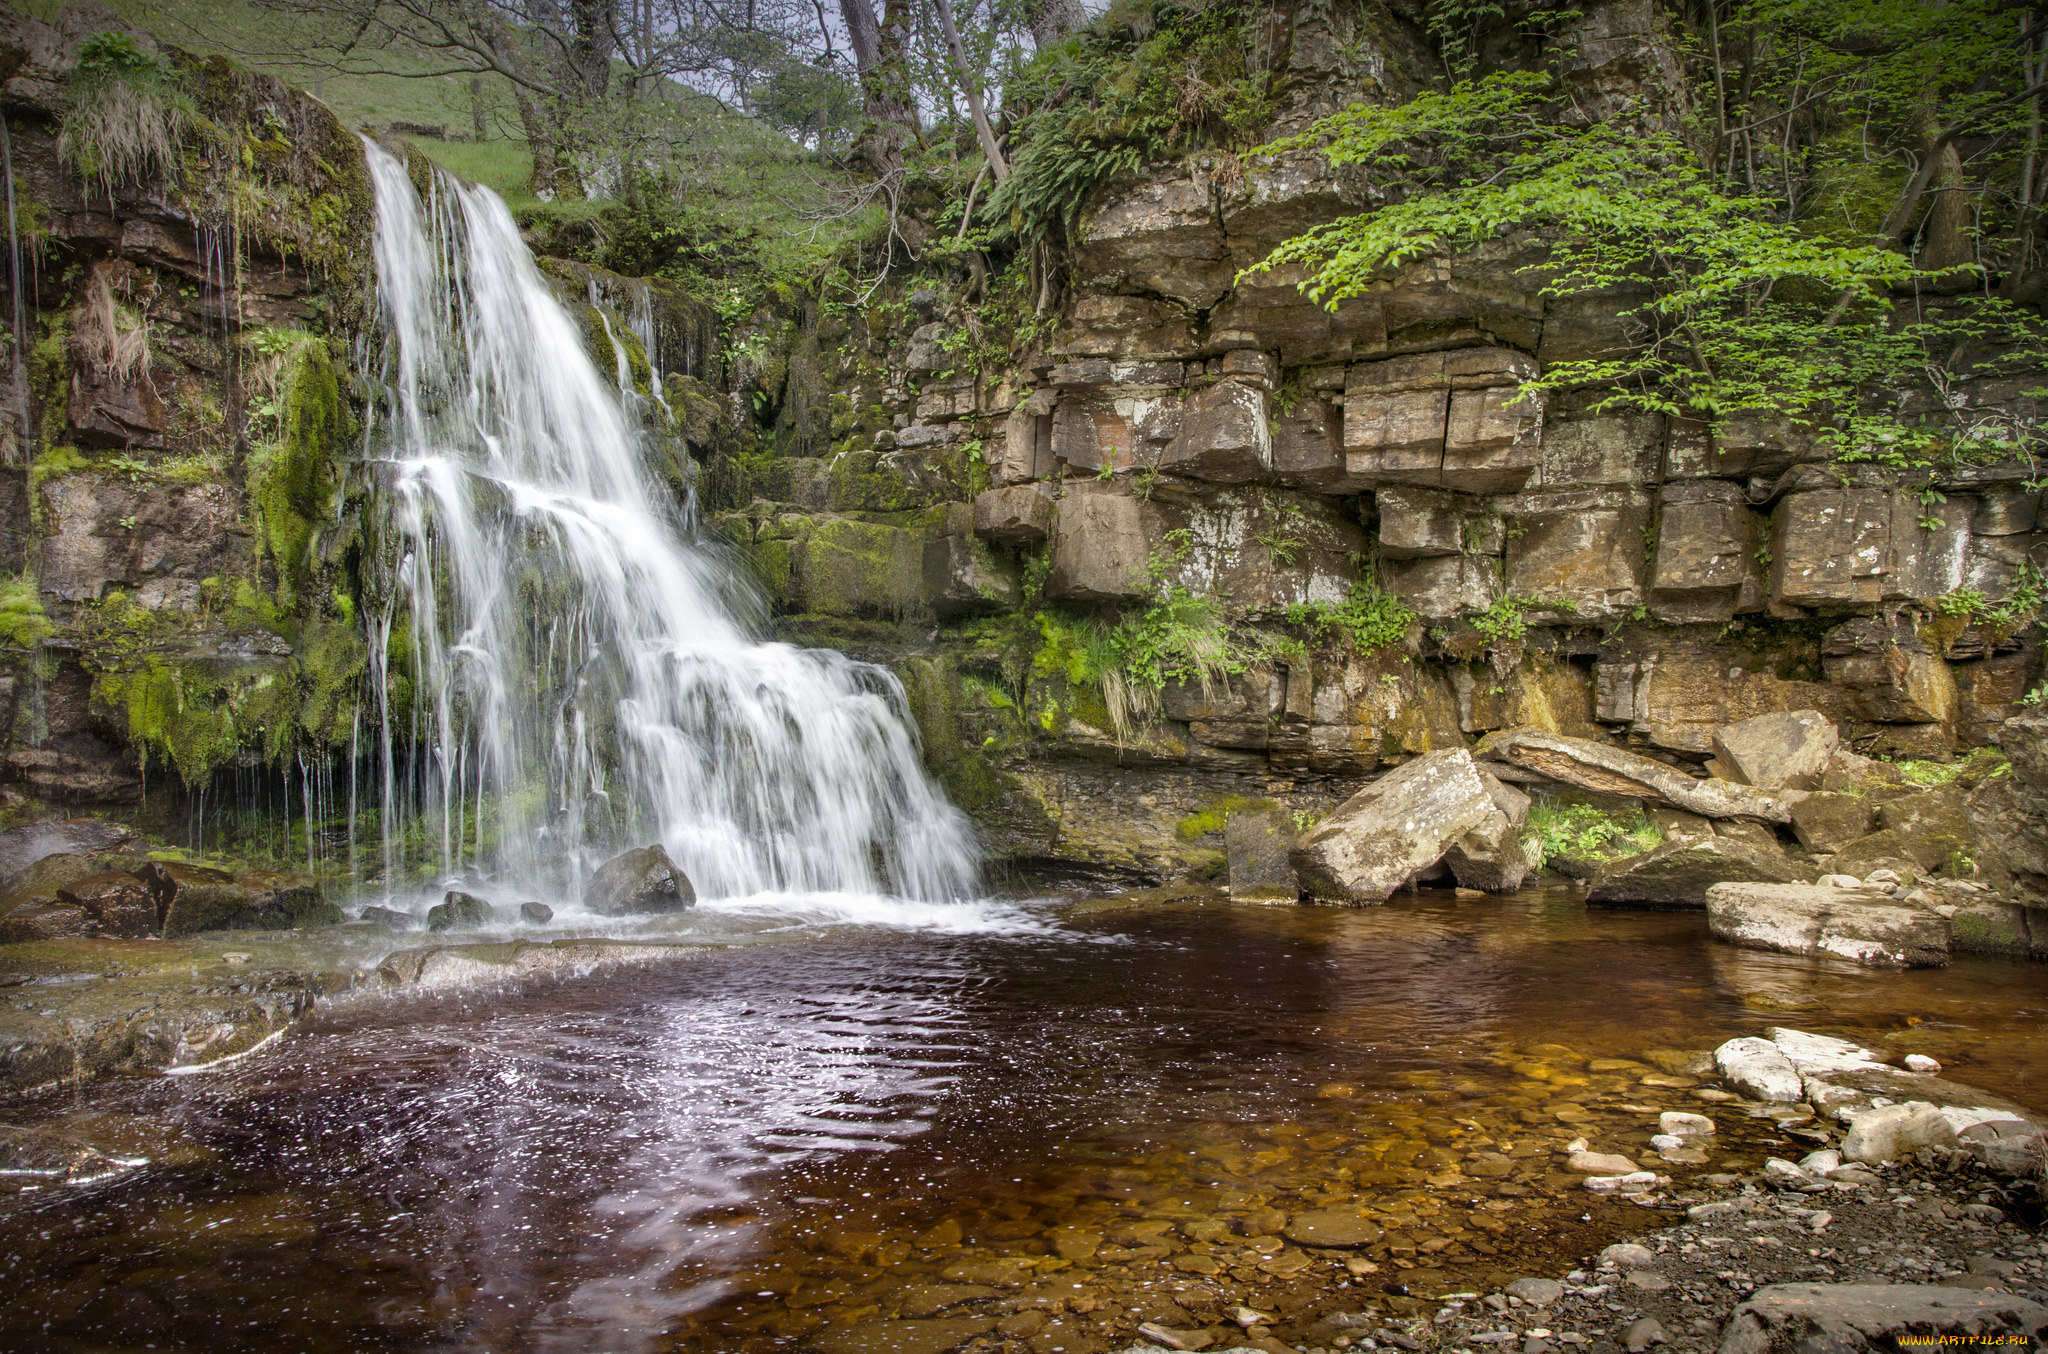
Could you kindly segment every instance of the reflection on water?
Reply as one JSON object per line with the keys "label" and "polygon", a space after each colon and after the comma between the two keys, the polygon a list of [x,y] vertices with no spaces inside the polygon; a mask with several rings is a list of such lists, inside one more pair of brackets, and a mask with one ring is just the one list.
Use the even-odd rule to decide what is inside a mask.
{"label": "reflection on water", "polygon": [[[28,1191],[0,1202],[0,1347],[65,1349],[184,1344],[222,1350],[792,1348],[877,1319],[977,1312],[976,1296],[1067,1293],[1078,1350],[1098,1334],[1247,1297],[1297,1310],[1347,1277],[1334,1260],[1274,1237],[1281,1217],[1317,1207],[1370,1208],[1387,1234],[1372,1254],[1386,1277],[1438,1282],[1536,1264],[1628,1211],[1570,1190],[1553,1169],[1566,1137],[1645,1155],[1654,1108],[1706,1109],[1659,1049],[1693,1050],[1780,1021],[1940,1057],[1955,1075],[2038,1107],[2045,970],[2019,963],[1961,960],[1950,970],[1881,974],[1711,944],[1698,916],[1589,913],[1565,893],[1471,903],[1431,894],[1368,911],[1190,905],[1149,909],[992,907],[958,932],[839,903],[842,926],[581,981],[339,1008],[263,1055],[211,1076],[104,1084],[33,1109],[50,1126],[183,1144],[159,1165],[98,1188]],[[1717,1110],[1725,1129],[1711,1169],[1754,1163],[1781,1128]],[[769,932],[796,919],[757,900],[700,923]]]}

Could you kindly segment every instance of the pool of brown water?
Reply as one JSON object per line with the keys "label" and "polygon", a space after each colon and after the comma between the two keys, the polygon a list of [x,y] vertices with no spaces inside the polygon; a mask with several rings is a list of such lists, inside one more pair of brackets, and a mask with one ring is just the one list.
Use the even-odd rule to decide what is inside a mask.
{"label": "pool of brown water", "polygon": [[[1702,1098],[1685,1056],[1778,1022],[1941,1058],[1952,1075],[2041,1109],[2048,967],[1985,959],[1897,975],[1712,943],[1700,915],[1588,911],[1568,889],[1476,900],[1425,892],[1367,911],[1094,901],[1018,908],[973,934],[879,926],[793,927],[787,939],[570,981],[340,1006],[263,1053],[208,1075],[100,1084],[8,1115],[153,1157],[152,1165],[99,1184],[0,1195],[0,1349],[29,1349],[911,1351],[978,1336],[978,1347],[1079,1353],[1128,1345],[1139,1322],[1209,1326],[1240,1301],[1296,1323],[1335,1307],[1411,1310],[1422,1299],[1530,1273],[1558,1274],[1603,1241],[1656,1222],[1640,1206],[1596,1199],[1559,1171],[1575,1136],[1686,1179],[1805,1150],[1800,1131]],[[1723,1125],[1707,1163],[1663,1164],[1647,1146],[1658,1109],[1705,1110]],[[1350,1251],[1297,1243],[1304,1212],[1366,1218],[1368,1243]]]}

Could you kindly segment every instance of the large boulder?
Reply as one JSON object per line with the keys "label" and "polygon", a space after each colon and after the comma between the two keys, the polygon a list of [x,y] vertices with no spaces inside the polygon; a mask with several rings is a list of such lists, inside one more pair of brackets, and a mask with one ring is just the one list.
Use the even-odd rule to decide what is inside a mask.
{"label": "large boulder", "polygon": [[16,944],[97,934],[97,923],[80,905],[53,899],[32,901],[19,906],[0,919],[0,944]]}
{"label": "large boulder", "polygon": [[1295,902],[1301,891],[1289,855],[1294,835],[1291,814],[1281,809],[1232,813],[1227,820],[1225,836],[1230,896],[1249,901]]}
{"label": "large boulder", "polygon": [[[50,856],[62,854],[78,858],[123,850],[133,846],[138,839],[133,830],[123,825],[93,818],[33,821],[0,833],[0,876],[14,876]],[[0,883],[0,894],[9,891],[14,884],[10,881]]]}
{"label": "large boulder", "polygon": [[1051,532],[1055,504],[1050,493],[1034,483],[991,488],[976,497],[974,505],[974,528],[977,533],[990,539],[1020,544],[1032,544],[1045,540]]}
{"label": "large boulder", "polygon": [[97,925],[99,935],[123,938],[142,938],[157,935],[160,920],[156,899],[145,880],[124,871],[108,871],[94,874],[68,884],[56,891],[59,900],[81,908]]}
{"label": "large boulder", "polygon": [[66,852],[46,856],[0,880],[0,917],[19,907],[34,902],[48,903],[54,901],[60,888],[88,877],[97,872],[97,867],[85,856]]}
{"label": "large boulder", "polygon": [[1602,743],[1547,733],[1532,726],[1491,734],[1479,746],[1482,760],[1503,762],[1540,773],[1553,780],[1605,794],[1649,799],[1710,818],[1753,818],[1776,823],[1790,822],[1790,798],[1717,779],[1699,780],[1667,764]]}
{"label": "large boulder", "polygon": [[1939,913],[1895,902],[1884,890],[1875,888],[1844,889],[1814,885],[1723,883],[1708,888],[1706,899],[1710,929],[1717,938],[1742,946],[1809,956],[1842,958],[1872,968],[1941,966],[1949,962],[1950,922]]}
{"label": "large boulder", "polygon": [[1831,757],[1840,745],[1840,735],[1834,724],[1820,711],[1802,710],[1765,714],[1717,729],[1714,740],[1715,754],[1736,780],[1750,786],[1812,790],[1817,787]]}
{"label": "large boulder", "polygon": [[1700,908],[1706,906],[1709,887],[1728,882],[1784,884],[1800,879],[1801,873],[1779,848],[1717,835],[1711,839],[1667,842],[1645,853],[1605,863],[1596,873],[1587,893],[1587,903],[1662,908]]}
{"label": "large boulder", "polygon": [[1273,469],[1273,453],[1266,392],[1249,384],[1228,379],[1193,397],[1178,434],[1159,452],[1157,464],[1162,471],[1223,484],[1242,484],[1269,478]]}
{"label": "large boulder", "polygon": [[677,912],[694,906],[696,899],[693,886],[659,843],[621,853],[599,868],[584,887],[584,906],[591,912],[608,916]]}
{"label": "large boulder", "polygon": [[2048,1308],[2024,1298],[1991,1290],[1962,1289],[1934,1284],[1828,1284],[1784,1283],[1765,1286],[1736,1308],[1723,1331],[1719,1354],[1790,1354],[1794,1350],[1850,1354],[1868,1348],[1891,1350],[1903,1347],[1907,1336],[1931,1345],[1989,1346],[1993,1343],[2032,1347],[2048,1336]]}
{"label": "large boulder", "polygon": [[1398,767],[1354,795],[1298,840],[1291,857],[1303,888],[1317,899],[1358,904],[1380,903],[1420,872],[1439,862],[1457,840],[1499,813],[1469,752],[1461,748],[1428,752]]}
{"label": "large boulder", "polygon": [[239,875],[213,868],[173,862],[153,862],[137,871],[156,899],[163,937],[170,938],[216,930],[286,929],[333,924],[345,920],[338,907],[324,898],[317,882],[309,876],[293,872],[251,871]]}
{"label": "large boulder", "polygon": [[1507,785],[1482,767],[1479,775],[1497,811],[1452,843],[1443,860],[1461,887],[1491,892],[1512,892],[1520,887],[1531,867],[1520,833],[1530,805],[1529,796],[1511,785]]}

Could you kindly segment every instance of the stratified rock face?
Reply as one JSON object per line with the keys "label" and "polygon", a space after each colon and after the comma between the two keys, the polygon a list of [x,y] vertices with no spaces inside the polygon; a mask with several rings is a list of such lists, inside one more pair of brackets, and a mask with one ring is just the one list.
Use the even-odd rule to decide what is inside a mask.
{"label": "stratified rock face", "polygon": [[1459,749],[1428,753],[1393,770],[1345,802],[1299,840],[1291,856],[1305,892],[1328,901],[1363,904],[1380,903],[1418,873],[1437,863],[1458,839],[1501,814],[1479,776],[1469,752]]}
{"label": "stratified rock face", "polygon": [[695,905],[695,890],[686,876],[672,862],[659,843],[621,853],[598,868],[584,888],[584,907],[598,915],[615,916],[683,911]]}
{"label": "stratified rock face", "polygon": [[1815,885],[1723,883],[1708,888],[1706,897],[1709,925],[1716,937],[1738,945],[1802,955],[1846,959],[1868,968],[1939,967],[1948,963],[1950,948],[1949,919],[1934,911],[1895,901],[1881,888],[1840,889]]}
{"label": "stratified rock face", "polygon": [[1942,1285],[1774,1284],[1759,1290],[1735,1310],[1724,1330],[1718,1354],[1788,1354],[1794,1350],[1822,1349],[1845,1352],[1902,1347],[1904,1337],[1947,1338],[1969,1344],[2035,1344],[2048,1335],[2048,1308],[2021,1297],[1994,1291],[1959,1289]]}
{"label": "stratified rock face", "polygon": [[1054,501],[1051,493],[1034,485],[1015,485],[990,489],[977,496],[975,503],[975,531],[992,540],[1018,544],[1030,544],[1043,541],[1050,535],[1054,512]]}

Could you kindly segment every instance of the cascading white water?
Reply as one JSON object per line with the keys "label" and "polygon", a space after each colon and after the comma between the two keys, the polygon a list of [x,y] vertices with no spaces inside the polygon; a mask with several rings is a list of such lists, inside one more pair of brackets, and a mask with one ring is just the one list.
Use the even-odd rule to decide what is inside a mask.
{"label": "cascading white water", "polygon": [[[385,396],[372,416],[367,449],[387,510],[390,605],[369,625],[375,690],[411,682],[411,728],[393,728],[390,704],[382,711],[387,879],[436,859],[444,876],[472,869],[575,892],[593,859],[624,847],[660,840],[703,897],[832,892],[947,900],[971,894],[977,871],[969,826],[928,779],[917,757],[901,688],[887,671],[831,653],[760,641],[737,617],[754,599],[723,553],[700,536],[687,508],[650,474],[639,423],[589,357],[583,333],[547,287],[500,198],[438,174],[424,202],[398,159],[367,146],[376,199],[378,290],[386,323]],[[428,859],[400,860],[408,831]]]}

